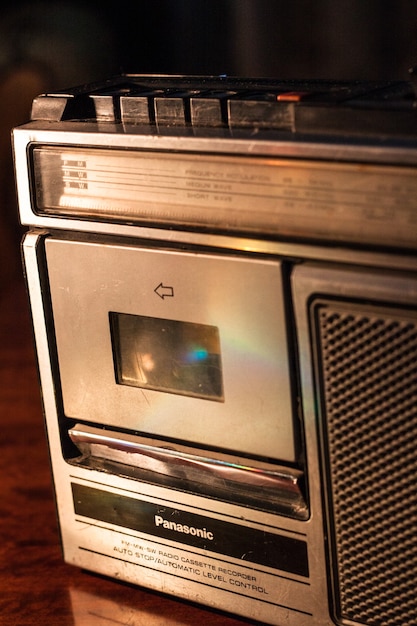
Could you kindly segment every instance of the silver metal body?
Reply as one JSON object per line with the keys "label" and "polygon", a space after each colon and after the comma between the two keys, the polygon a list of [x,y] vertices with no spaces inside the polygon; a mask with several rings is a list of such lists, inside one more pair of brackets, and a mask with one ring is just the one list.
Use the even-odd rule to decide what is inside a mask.
{"label": "silver metal body", "polygon": [[[390,310],[399,303],[407,310],[417,303],[416,212],[413,196],[417,151],[411,147],[292,141],[252,137],[166,136],[98,124],[32,123],[13,131],[21,221],[31,228],[24,240],[23,251],[33,319],[64,558],[68,563],[276,626],[328,626],[335,623],[332,552],[328,548],[325,481],[321,458],[309,302],[315,294],[355,301],[365,298]],[[48,213],[34,209],[32,146],[51,146],[58,152],[67,148],[140,151],[141,164],[150,153],[154,171],[160,172],[165,159],[176,169],[180,152],[183,177],[192,162],[194,169],[176,200],[171,219],[164,210],[160,221],[138,224],[123,216],[116,221],[90,212],[87,199],[84,215]],[[116,382],[108,315],[114,312],[218,327],[221,339],[224,397],[218,401],[122,385]],[[238,188],[257,163],[257,178],[238,200],[249,214],[269,209],[271,185],[281,185],[290,236],[241,228],[190,228],[196,209],[207,206],[220,225],[237,201]],[[302,175],[312,201],[301,219],[299,214]],[[287,181],[266,179],[275,161],[288,171]],[[390,240],[390,217],[398,205],[400,218],[392,220],[392,246],[377,247],[378,239]],[[221,168],[224,186],[214,194],[212,179]],[[63,436],[79,447],[81,457],[67,453]],[[319,164],[315,193],[310,164],[304,174],[304,162]],[[320,222],[320,229],[311,240],[301,234]],[[227,495],[241,485],[248,496]],[[350,219],[349,206],[361,204],[357,214]],[[155,188],[143,201],[156,204]],[[399,191],[392,188],[402,175],[406,181]],[[182,225],[179,214],[186,216],[187,226]],[[183,478],[192,488],[181,488]],[[118,506],[122,514],[111,517]],[[358,202],[352,202],[355,186]]]}

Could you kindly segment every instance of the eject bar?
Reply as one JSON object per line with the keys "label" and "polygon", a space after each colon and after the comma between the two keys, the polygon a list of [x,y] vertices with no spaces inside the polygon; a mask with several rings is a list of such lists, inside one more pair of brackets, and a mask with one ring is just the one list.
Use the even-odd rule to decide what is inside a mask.
{"label": "eject bar", "polygon": [[213,498],[221,498],[267,510],[278,511],[293,518],[303,520],[308,519],[309,513],[301,485],[303,478],[302,472],[296,469],[265,463],[252,463],[253,467],[248,467],[248,461],[232,462],[230,457],[217,453],[203,456],[196,454],[194,449],[177,445],[163,445],[159,442],[127,434],[78,424],[69,430],[70,438],[83,455],[70,461],[76,466],[95,468],[151,482],[197,493],[202,493]]}
{"label": "eject bar", "polygon": [[269,129],[301,134],[321,134],[409,136],[417,134],[417,115],[415,93],[411,81],[380,81],[361,82],[313,80],[307,81],[300,80],[280,81],[269,79],[241,79],[225,77],[181,77],[122,75],[99,84],[80,87],[65,91],[43,94],[33,101],[32,120],[59,121],[76,120],[120,123],[124,125],[150,125],[154,128],[166,127],[244,129]]}

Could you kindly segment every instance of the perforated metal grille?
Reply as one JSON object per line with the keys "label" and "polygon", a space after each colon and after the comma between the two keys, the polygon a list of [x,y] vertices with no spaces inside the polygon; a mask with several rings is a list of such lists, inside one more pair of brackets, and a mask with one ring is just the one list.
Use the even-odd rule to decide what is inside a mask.
{"label": "perforated metal grille", "polygon": [[386,626],[417,626],[417,382],[417,316],[415,312],[402,316],[388,312],[330,303],[316,307],[316,319],[321,346],[321,380],[324,408],[326,451],[331,497],[330,522],[334,554],[332,560],[336,573],[336,610],[341,620],[350,620],[359,624]]}

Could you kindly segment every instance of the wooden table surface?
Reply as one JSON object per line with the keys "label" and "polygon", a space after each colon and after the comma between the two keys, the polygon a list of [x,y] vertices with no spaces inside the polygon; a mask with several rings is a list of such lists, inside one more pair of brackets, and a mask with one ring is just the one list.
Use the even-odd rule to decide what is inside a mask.
{"label": "wooden table surface", "polygon": [[131,626],[241,626],[247,622],[156,593],[95,575],[66,564],[62,561],[54,505],[49,463],[32,341],[30,320],[23,280],[18,280],[9,289],[0,293],[0,475],[1,479],[0,522],[0,624],[6,626],[109,626],[113,624]]}

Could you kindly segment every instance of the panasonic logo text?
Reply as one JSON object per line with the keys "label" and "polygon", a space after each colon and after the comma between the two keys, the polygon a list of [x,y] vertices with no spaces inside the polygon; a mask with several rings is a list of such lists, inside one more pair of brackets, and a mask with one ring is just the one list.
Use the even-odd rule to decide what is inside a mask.
{"label": "panasonic logo text", "polygon": [[178,533],[200,537],[212,541],[214,538],[214,534],[210,531],[205,528],[198,528],[178,523],[165,519],[159,515],[155,515],[155,523],[156,527],[162,527],[166,529],[174,531]]}

